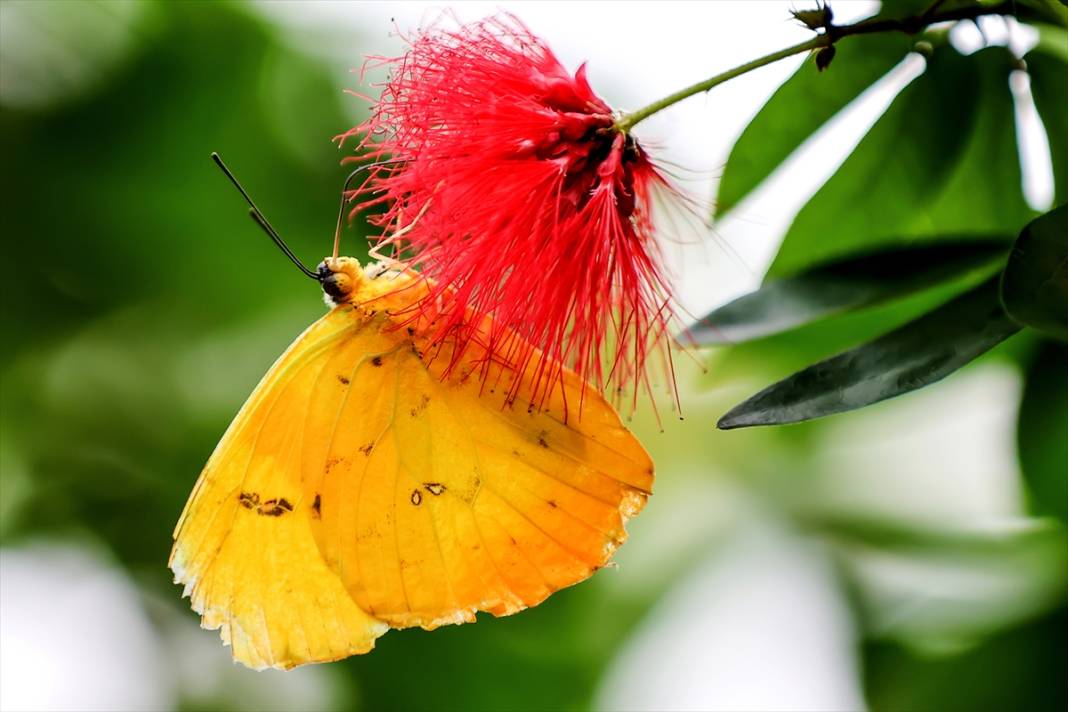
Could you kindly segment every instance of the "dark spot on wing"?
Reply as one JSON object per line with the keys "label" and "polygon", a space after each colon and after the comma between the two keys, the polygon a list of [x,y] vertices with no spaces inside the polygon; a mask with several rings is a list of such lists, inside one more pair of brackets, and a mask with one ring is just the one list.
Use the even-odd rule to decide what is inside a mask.
{"label": "dark spot on wing", "polygon": [[513,448],[511,452],[512,455],[516,457],[520,457],[522,455],[521,454],[518,450]]}
{"label": "dark spot on wing", "polygon": [[327,459],[324,466],[324,473],[327,474],[332,470],[332,468],[341,462],[343,458],[337,457],[332,457]]}
{"label": "dark spot on wing", "polygon": [[410,496],[410,500],[413,505],[417,506],[421,504],[422,499],[422,495],[418,489],[414,489]]}
{"label": "dark spot on wing", "polygon": [[548,448],[549,446],[547,440],[548,433],[544,430],[541,430],[538,436],[538,445],[543,448]]}
{"label": "dark spot on wing", "polygon": [[415,417],[427,409],[431,397],[423,393],[420,397],[420,401],[418,405],[410,410],[410,416]]}
{"label": "dark spot on wing", "polygon": [[376,356],[372,358],[372,364],[377,367],[380,367],[382,364],[382,360],[381,356]]}
{"label": "dark spot on wing", "polygon": [[373,450],[374,446],[374,442],[370,442],[365,445],[358,448],[358,450],[366,456],[370,456]]}
{"label": "dark spot on wing", "polygon": [[321,519],[321,496],[317,493],[314,498],[313,502],[311,506],[313,518],[317,519]]}
{"label": "dark spot on wing", "polygon": [[255,510],[258,515],[265,516],[280,516],[285,513],[293,511],[293,506],[286,498],[273,498],[261,502],[259,494],[257,493],[242,492],[239,496],[239,501],[246,509]]}
{"label": "dark spot on wing", "polygon": [[257,511],[260,515],[277,517],[287,512],[293,511],[293,506],[284,498],[274,499],[266,500]]}
{"label": "dark spot on wing", "polygon": [[435,496],[439,496],[446,491],[446,487],[444,484],[436,482],[425,482],[423,485],[426,490]]}
{"label": "dark spot on wing", "polygon": [[350,379],[338,373],[337,378],[340,383],[344,385],[348,385],[350,383]]}
{"label": "dark spot on wing", "polygon": [[547,504],[551,507],[553,508],[557,508],[558,506],[557,502],[555,500],[549,499],[551,500],[547,500]]}

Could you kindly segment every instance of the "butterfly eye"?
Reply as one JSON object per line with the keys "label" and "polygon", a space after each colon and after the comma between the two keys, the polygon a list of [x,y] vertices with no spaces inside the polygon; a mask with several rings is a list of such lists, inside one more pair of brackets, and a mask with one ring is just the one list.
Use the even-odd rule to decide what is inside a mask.
{"label": "butterfly eye", "polygon": [[344,272],[334,272],[321,279],[322,288],[327,295],[335,300],[340,300],[347,296],[352,290],[352,281],[348,275]]}

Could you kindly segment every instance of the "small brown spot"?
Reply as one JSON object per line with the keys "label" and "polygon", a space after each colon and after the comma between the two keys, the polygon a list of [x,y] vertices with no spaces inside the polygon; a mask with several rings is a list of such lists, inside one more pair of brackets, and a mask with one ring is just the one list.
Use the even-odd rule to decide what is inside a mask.
{"label": "small brown spot", "polygon": [[374,442],[370,442],[365,445],[358,448],[358,450],[366,456],[369,457],[373,450],[374,446]]}
{"label": "small brown spot", "polygon": [[517,540],[512,536],[510,536],[510,541],[512,545],[517,545]]}
{"label": "small brown spot", "polygon": [[549,499],[547,502],[548,505],[553,508],[557,508],[558,506],[557,502],[554,500]]}
{"label": "small brown spot", "polygon": [[410,500],[413,505],[417,506],[421,504],[422,499],[422,495],[418,489],[414,489],[410,496]]}
{"label": "small brown spot", "polygon": [[337,379],[340,383],[344,385],[348,385],[350,383],[350,379],[338,373],[337,378]]}
{"label": "small brown spot", "polygon": [[423,393],[420,397],[420,401],[418,405],[410,410],[410,416],[415,417],[427,409],[431,397]]}
{"label": "small brown spot", "polygon": [[276,499],[274,498],[266,500],[261,503],[259,493],[242,492],[239,496],[239,501],[246,509],[255,510],[257,514],[264,516],[279,516],[287,512],[293,511],[293,506],[286,498]]}
{"label": "small brown spot", "polygon": [[543,448],[548,448],[547,438],[548,434],[547,431],[542,430],[539,434],[538,439],[538,445]]}
{"label": "small brown spot", "polygon": [[271,516],[275,517],[280,516],[285,513],[293,511],[293,506],[284,498],[279,499],[274,499],[266,500],[261,506],[257,508],[257,513],[264,516]]}
{"label": "small brown spot", "polygon": [[342,461],[342,458],[338,457],[333,457],[326,460],[324,467],[324,473],[328,474],[332,468]]}
{"label": "small brown spot", "polygon": [[413,327],[407,327],[406,332],[407,330],[408,335],[410,336],[414,335],[415,331]]}
{"label": "small brown spot", "polygon": [[426,490],[435,496],[439,496],[446,491],[446,487],[444,484],[435,482],[428,482],[423,485]]}
{"label": "small brown spot", "polygon": [[372,364],[377,367],[380,367],[382,364],[382,358],[379,356],[375,356],[372,360]]}
{"label": "small brown spot", "polygon": [[311,506],[313,518],[317,519],[321,519],[321,496],[317,493],[314,498],[313,502]]}
{"label": "small brown spot", "polygon": [[516,457],[520,457],[521,456],[520,452],[516,449],[512,449],[511,454]]}

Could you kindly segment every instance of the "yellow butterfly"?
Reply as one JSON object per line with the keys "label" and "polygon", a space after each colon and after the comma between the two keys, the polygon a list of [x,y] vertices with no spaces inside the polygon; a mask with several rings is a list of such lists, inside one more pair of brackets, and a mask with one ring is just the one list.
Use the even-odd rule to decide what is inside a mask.
{"label": "yellow butterfly", "polygon": [[[535,366],[487,360],[476,344],[465,350],[453,368],[450,344],[431,345],[426,326],[401,315],[426,293],[426,280],[410,269],[377,265],[363,269],[353,257],[328,257],[314,274],[335,306],[287,348],[245,403],[205,466],[176,527],[169,565],[208,629],[219,629],[235,659],[252,668],[286,668],[368,652],[387,629],[471,622],[479,610],[503,617],[537,604],[553,592],[587,578],[606,563],[626,537],[625,522],[640,511],[653,486],[651,460],[608,403],[568,370],[540,408],[530,406]],[[252,217],[291,255],[250,199]],[[564,415],[584,396],[581,417]]]}

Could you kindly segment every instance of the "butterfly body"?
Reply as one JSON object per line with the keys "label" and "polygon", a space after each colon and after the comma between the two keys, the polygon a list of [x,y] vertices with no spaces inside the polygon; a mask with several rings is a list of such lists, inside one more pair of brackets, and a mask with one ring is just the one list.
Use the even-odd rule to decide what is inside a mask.
{"label": "butterfly body", "polygon": [[[353,258],[327,259],[318,272],[333,309],[306,330],[276,362],[238,414],[202,472],[175,531],[170,565],[206,628],[218,628],[238,660],[254,668],[289,667],[367,652],[387,629],[471,622],[479,610],[503,616],[537,604],[556,590],[583,580],[606,563],[626,537],[624,522],[640,510],[652,488],[653,470],[648,456],[608,404],[569,371],[562,368],[558,385],[548,396],[535,394],[533,367],[485,357],[476,342],[457,355],[447,341],[429,339],[434,323],[412,319],[410,306],[426,294],[426,281],[411,270],[362,269]],[[492,322],[484,316],[475,327],[492,332]]]}

